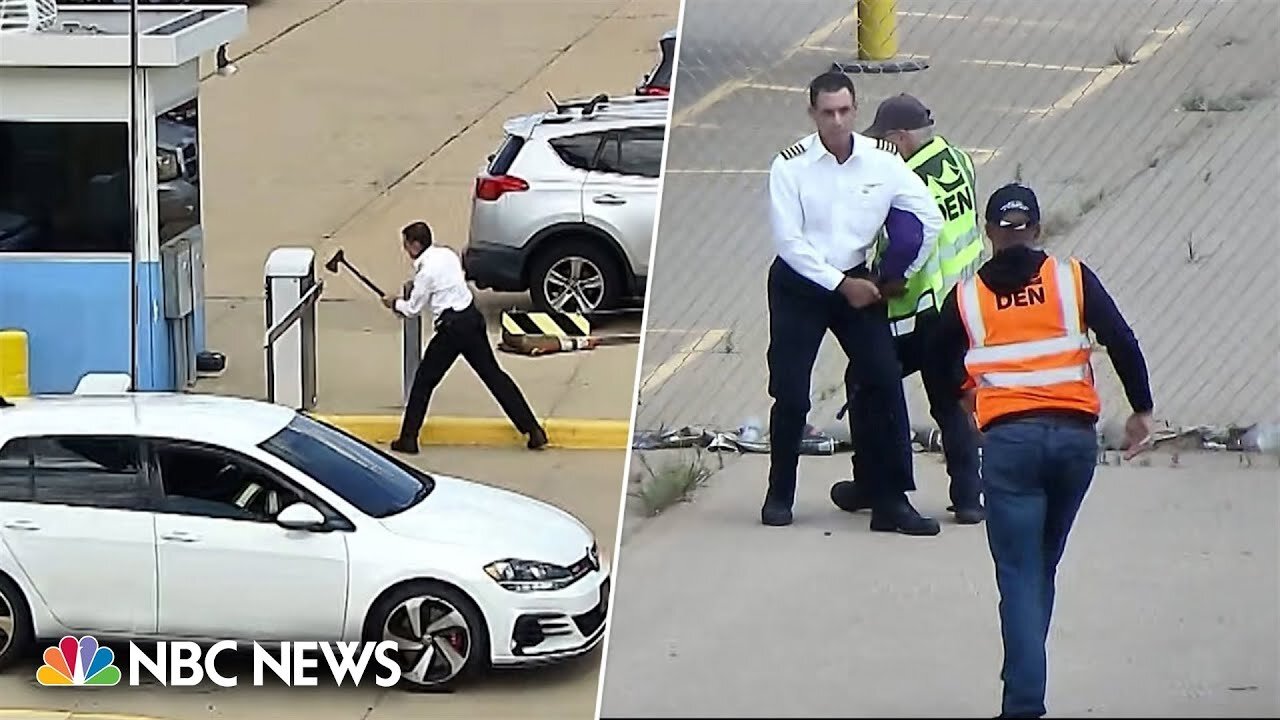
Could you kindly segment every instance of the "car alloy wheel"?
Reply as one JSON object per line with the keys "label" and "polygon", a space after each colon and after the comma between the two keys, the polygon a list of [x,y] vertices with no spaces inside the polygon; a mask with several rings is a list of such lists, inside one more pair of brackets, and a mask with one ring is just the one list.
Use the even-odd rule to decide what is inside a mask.
{"label": "car alloy wheel", "polygon": [[472,652],[471,631],[465,616],[449,602],[433,596],[418,596],[403,601],[389,613],[383,627],[383,639],[396,642],[399,647],[397,660],[402,670],[404,681],[421,687],[441,685],[455,679],[466,666]]}
{"label": "car alloy wheel", "polygon": [[17,616],[11,601],[4,593],[0,591],[0,657],[4,656],[14,642],[17,635]]}
{"label": "car alloy wheel", "polygon": [[575,255],[569,255],[557,261],[546,274],[543,280],[543,293],[554,311],[588,313],[598,309],[605,297],[606,290],[604,274],[598,266],[589,259]]}

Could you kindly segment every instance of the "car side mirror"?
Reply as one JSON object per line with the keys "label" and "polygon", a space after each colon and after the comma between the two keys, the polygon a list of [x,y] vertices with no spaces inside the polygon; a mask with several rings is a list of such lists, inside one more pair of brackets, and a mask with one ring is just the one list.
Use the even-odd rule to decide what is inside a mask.
{"label": "car side mirror", "polygon": [[299,502],[286,507],[276,516],[276,523],[282,527],[292,530],[320,530],[326,527],[327,521],[323,514],[310,504]]}

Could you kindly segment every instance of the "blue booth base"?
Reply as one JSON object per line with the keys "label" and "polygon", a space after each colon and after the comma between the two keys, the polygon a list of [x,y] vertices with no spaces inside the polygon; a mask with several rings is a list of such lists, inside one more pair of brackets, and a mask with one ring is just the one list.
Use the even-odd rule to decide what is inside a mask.
{"label": "blue booth base", "polygon": [[[130,256],[126,254],[76,255],[38,255],[15,253],[0,255],[0,329],[19,329],[29,334],[29,381],[32,394],[71,393],[86,373],[131,373],[131,308]],[[176,391],[171,332],[163,311],[163,287],[159,262],[138,263],[137,284],[139,301],[137,390]]]}

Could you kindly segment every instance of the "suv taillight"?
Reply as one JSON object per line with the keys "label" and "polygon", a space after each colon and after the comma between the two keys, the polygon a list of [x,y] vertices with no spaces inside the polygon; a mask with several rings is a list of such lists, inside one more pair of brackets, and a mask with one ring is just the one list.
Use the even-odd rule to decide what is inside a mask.
{"label": "suv taillight", "polygon": [[669,89],[657,86],[647,86],[639,89],[639,95],[646,96],[669,96]]}
{"label": "suv taillight", "polygon": [[517,177],[506,175],[482,177],[476,179],[475,195],[478,199],[488,201],[496,201],[504,194],[510,192],[520,192],[528,190],[529,186],[527,182]]}

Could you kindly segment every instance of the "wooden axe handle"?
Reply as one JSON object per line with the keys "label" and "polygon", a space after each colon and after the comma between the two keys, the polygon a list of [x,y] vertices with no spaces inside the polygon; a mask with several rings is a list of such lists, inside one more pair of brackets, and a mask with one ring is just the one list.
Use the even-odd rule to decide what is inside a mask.
{"label": "wooden axe handle", "polygon": [[593,347],[606,346],[611,346],[640,343],[641,338],[641,334],[636,333],[630,334],[618,334],[595,336],[590,338]]}

